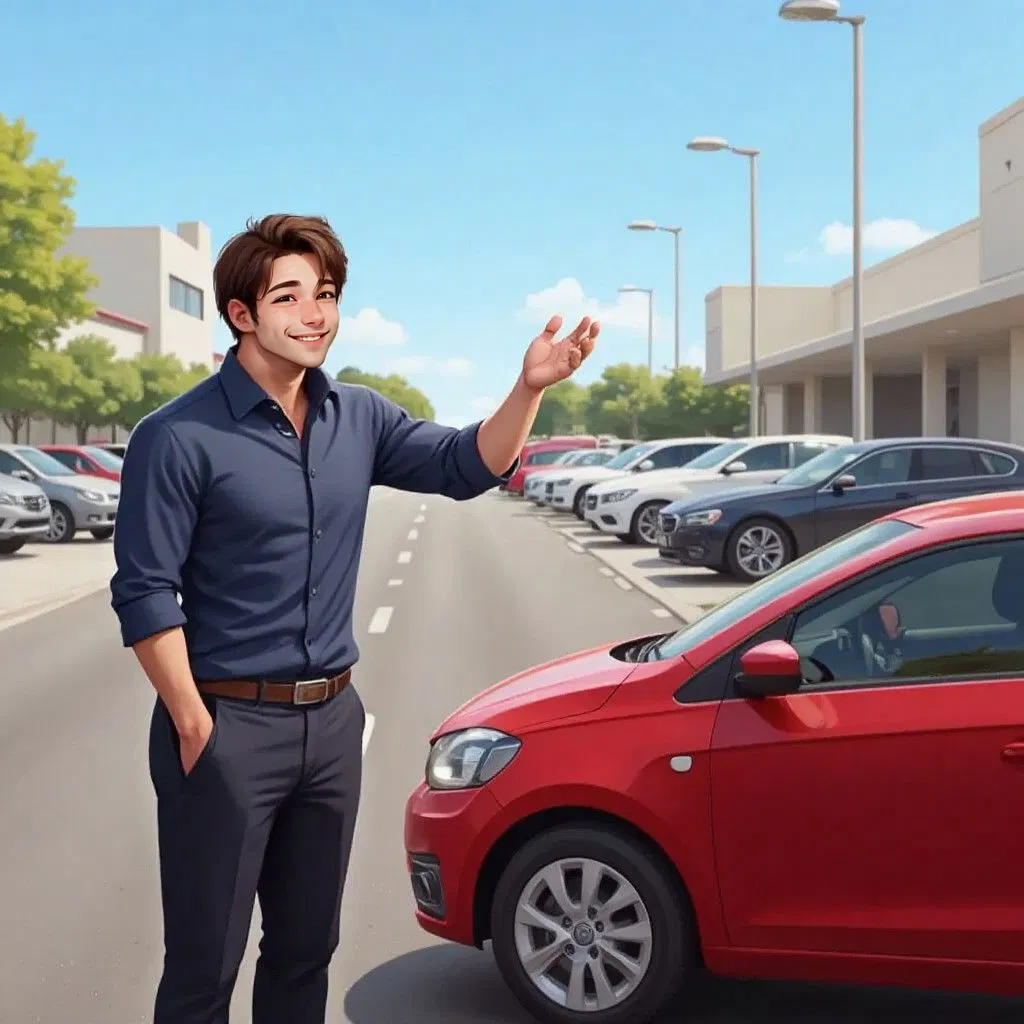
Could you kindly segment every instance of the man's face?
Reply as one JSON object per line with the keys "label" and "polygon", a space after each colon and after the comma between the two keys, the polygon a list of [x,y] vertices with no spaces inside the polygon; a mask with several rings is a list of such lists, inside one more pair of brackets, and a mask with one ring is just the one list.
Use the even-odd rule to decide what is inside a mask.
{"label": "man's face", "polygon": [[229,310],[232,319],[241,330],[253,334],[264,353],[304,368],[319,367],[324,361],[339,328],[338,292],[333,281],[320,281],[320,270],[315,256],[308,254],[290,254],[274,260],[268,289],[257,302],[255,325],[242,303],[233,301]]}

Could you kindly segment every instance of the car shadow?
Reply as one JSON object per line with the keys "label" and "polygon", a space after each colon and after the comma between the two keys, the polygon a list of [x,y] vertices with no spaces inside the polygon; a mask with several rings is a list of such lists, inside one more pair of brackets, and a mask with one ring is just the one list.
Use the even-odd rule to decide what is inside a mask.
{"label": "car shadow", "polygon": [[679,574],[670,574],[666,573],[648,576],[649,582],[666,589],[687,588],[705,588],[712,593],[717,590],[734,588],[742,585],[731,579],[722,577],[716,574],[705,576],[694,576]]}
{"label": "car shadow", "polygon": [[[887,989],[855,989],[850,987],[733,980],[701,976],[696,978],[676,1004],[658,1019],[658,1024],[807,1024],[1014,1024],[1024,1020],[1024,1001]],[[504,983],[487,946],[484,951],[439,944],[400,956],[375,968],[357,981],[346,994],[344,1012],[352,1024],[535,1024],[535,1018],[526,1013]]]}

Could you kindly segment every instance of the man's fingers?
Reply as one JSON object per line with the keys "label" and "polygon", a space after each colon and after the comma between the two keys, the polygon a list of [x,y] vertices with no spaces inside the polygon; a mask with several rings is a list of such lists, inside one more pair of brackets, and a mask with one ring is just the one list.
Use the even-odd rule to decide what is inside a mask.
{"label": "man's fingers", "polygon": [[556,334],[561,327],[564,319],[559,315],[556,314],[551,317],[548,322],[542,333],[546,337],[551,338]]}

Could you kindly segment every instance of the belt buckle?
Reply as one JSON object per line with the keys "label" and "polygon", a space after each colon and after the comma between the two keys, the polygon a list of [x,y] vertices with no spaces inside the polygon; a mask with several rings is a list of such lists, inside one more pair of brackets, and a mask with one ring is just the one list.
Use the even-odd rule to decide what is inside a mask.
{"label": "belt buckle", "polygon": [[[327,698],[329,680],[326,676],[318,679],[301,681],[294,684],[293,697],[293,704],[301,705],[321,702]],[[319,688],[318,696],[305,698],[302,695],[308,692],[309,688]]]}

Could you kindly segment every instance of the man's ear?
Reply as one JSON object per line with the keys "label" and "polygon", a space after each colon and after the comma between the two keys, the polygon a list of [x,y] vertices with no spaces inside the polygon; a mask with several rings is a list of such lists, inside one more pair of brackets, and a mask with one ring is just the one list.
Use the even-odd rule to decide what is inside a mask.
{"label": "man's ear", "polygon": [[255,331],[257,321],[255,317],[245,304],[237,299],[231,299],[227,306],[227,314],[233,326],[243,333],[251,333]]}

